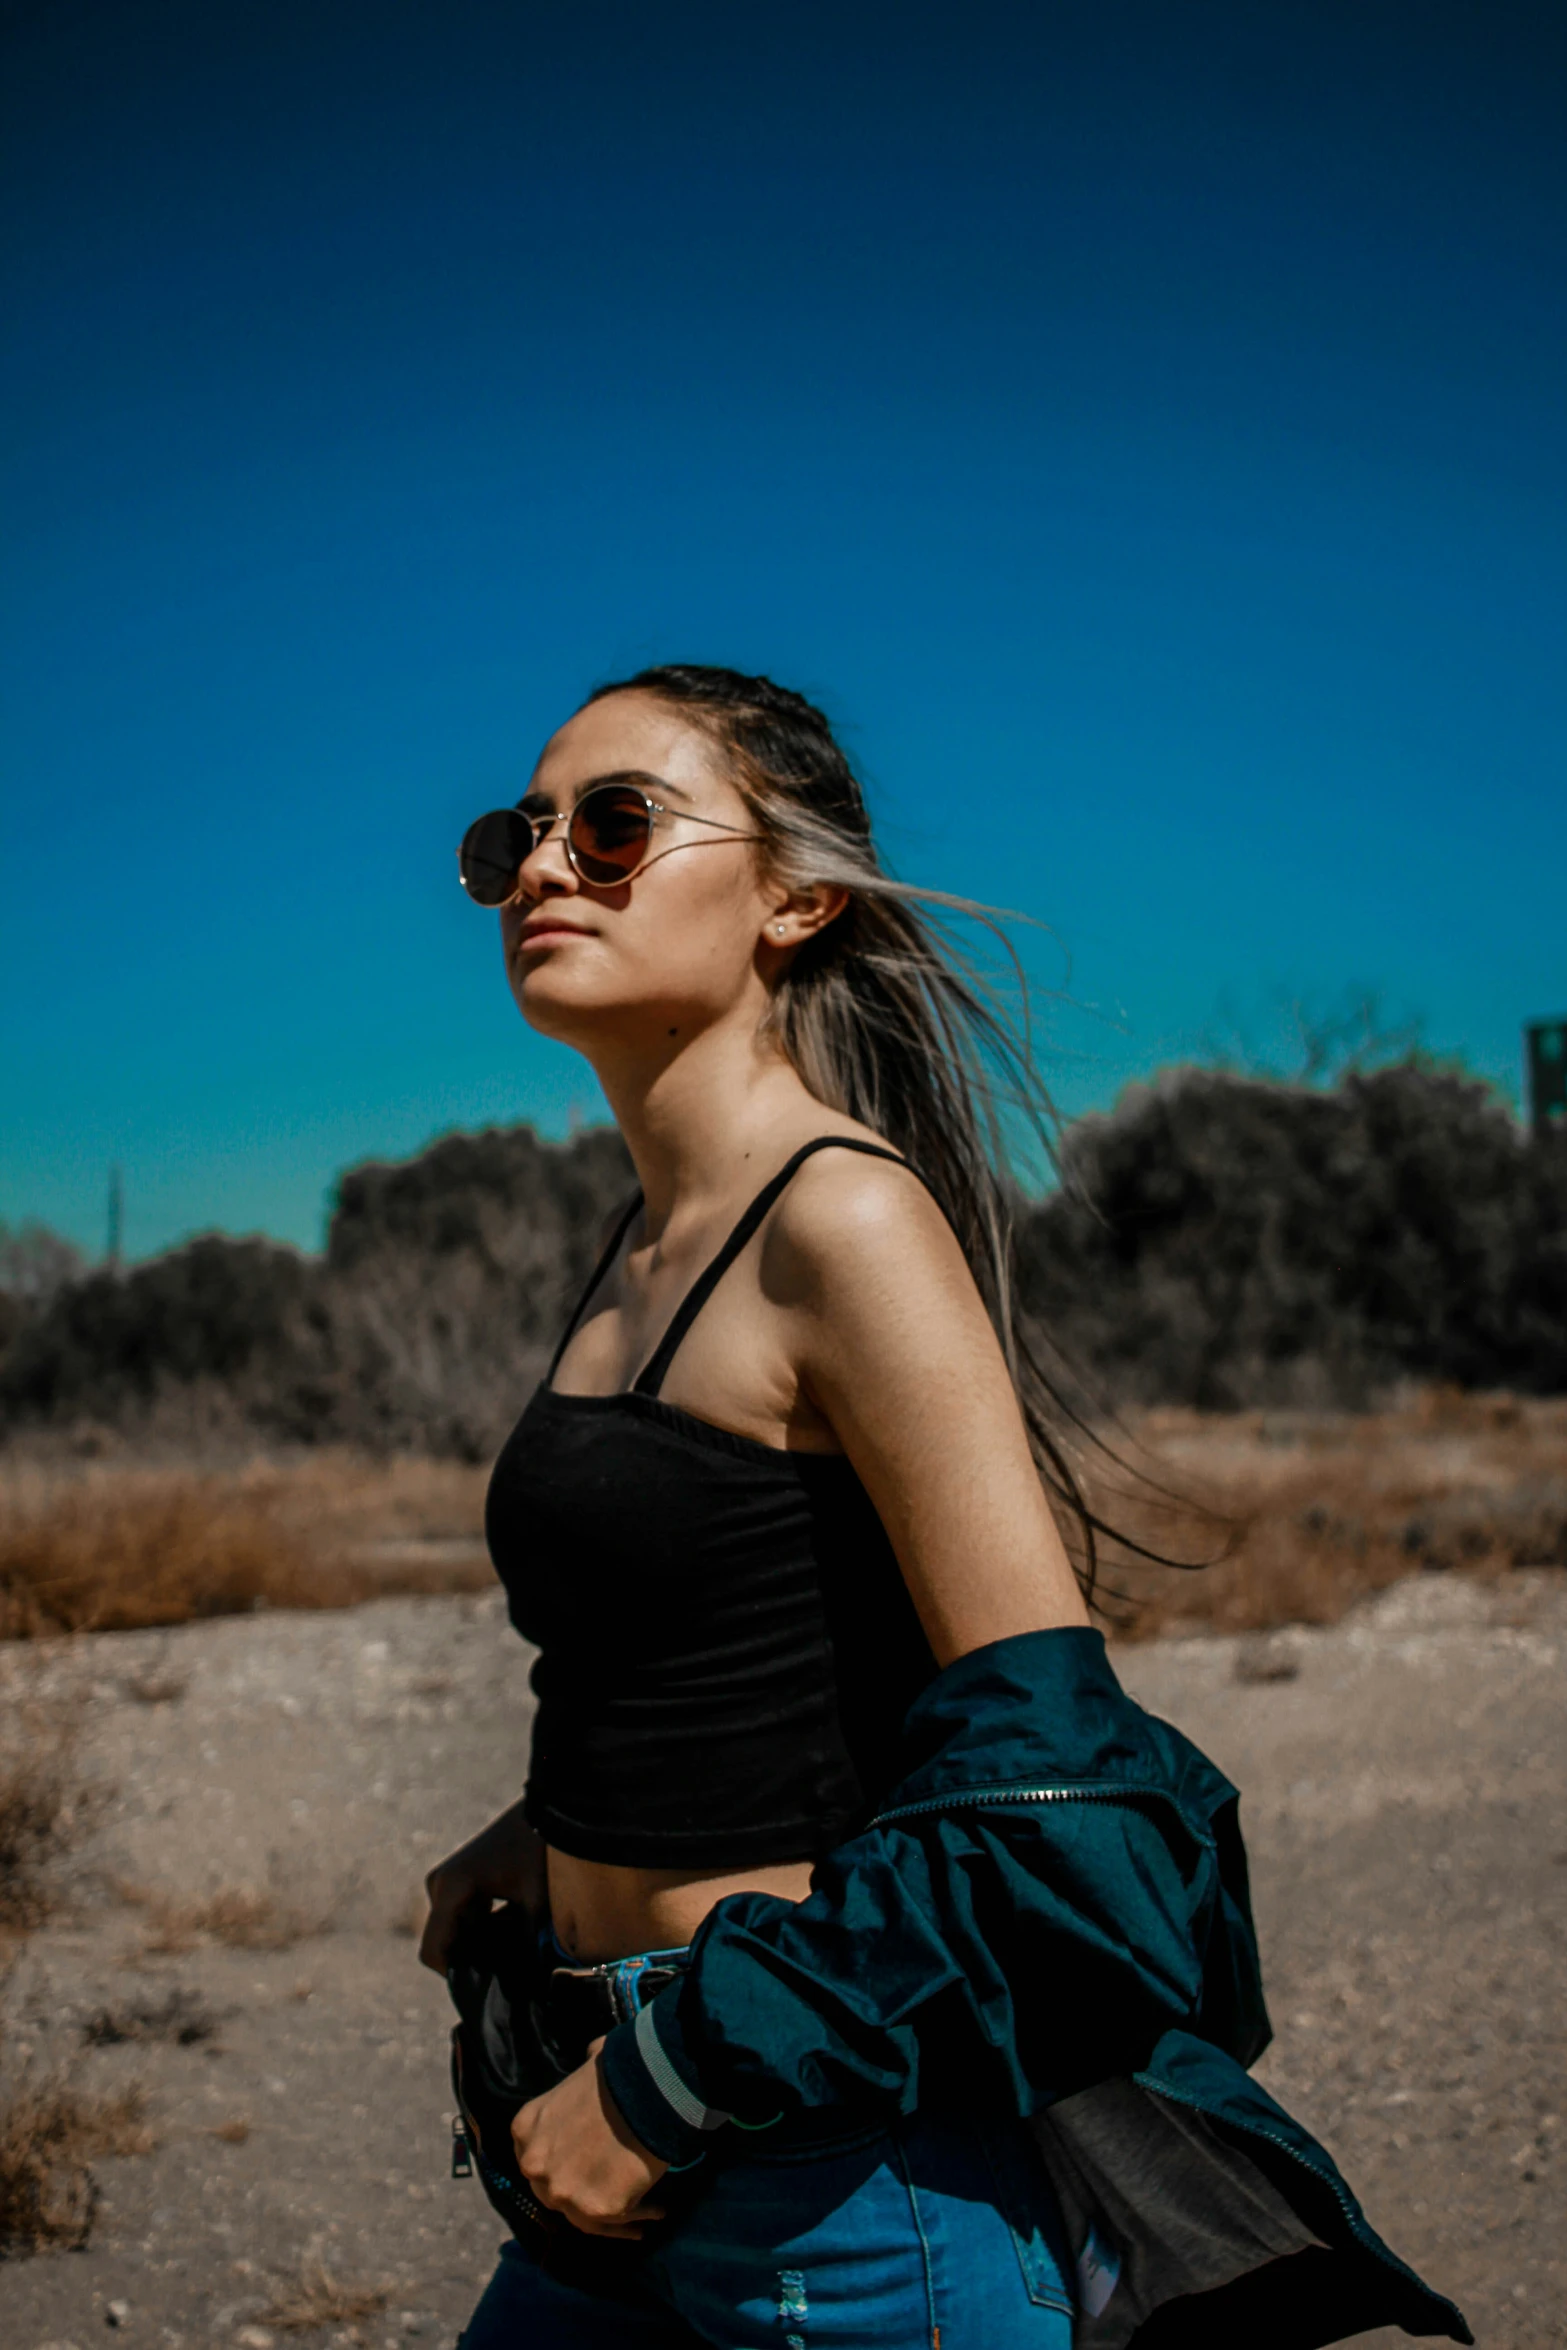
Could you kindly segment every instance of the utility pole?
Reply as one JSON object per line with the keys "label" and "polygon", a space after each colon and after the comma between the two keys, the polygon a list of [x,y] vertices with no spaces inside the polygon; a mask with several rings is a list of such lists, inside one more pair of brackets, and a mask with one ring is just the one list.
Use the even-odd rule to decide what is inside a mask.
{"label": "utility pole", "polygon": [[111,1268],[118,1268],[121,1260],[123,1217],[123,1187],[121,1170],[118,1165],[112,1165],[109,1174],[107,1222],[107,1262]]}
{"label": "utility pole", "polygon": [[1530,1023],[1525,1030],[1529,1086],[1531,1131],[1537,1140],[1553,1133],[1567,1134],[1567,1018]]}

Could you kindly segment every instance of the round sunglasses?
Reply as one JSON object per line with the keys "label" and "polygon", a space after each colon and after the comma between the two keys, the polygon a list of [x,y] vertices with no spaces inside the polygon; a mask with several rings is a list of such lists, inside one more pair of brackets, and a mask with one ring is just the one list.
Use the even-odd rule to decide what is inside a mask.
{"label": "round sunglasses", "polygon": [[487,812],[469,826],[458,849],[460,882],[472,901],[489,909],[505,906],[518,894],[519,869],[564,815],[564,845],[571,867],[585,882],[602,887],[630,881],[649,863],[655,817],[673,815],[744,840],[761,837],[716,820],[696,816],[688,810],[666,808],[629,780],[609,779],[588,789],[569,811],[528,812],[521,806]]}

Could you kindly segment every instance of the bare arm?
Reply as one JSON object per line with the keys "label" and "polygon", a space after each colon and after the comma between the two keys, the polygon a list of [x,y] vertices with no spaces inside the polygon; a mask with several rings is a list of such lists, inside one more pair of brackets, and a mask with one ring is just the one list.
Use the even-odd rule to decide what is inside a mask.
{"label": "bare arm", "polygon": [[781,1205],[773,1236],[775,1293],[787,1298],[795,1359],[805,1391],[837,1435],[885,1524],[937,1661],[942,1667],[988,1642],[1025,1632],[1087,1623],[1087,1613],[1029,1449],[1026,1430],[1000,1346],[957,1240],[932,1198],[910,1173],[833,1152],[804,1167]]}

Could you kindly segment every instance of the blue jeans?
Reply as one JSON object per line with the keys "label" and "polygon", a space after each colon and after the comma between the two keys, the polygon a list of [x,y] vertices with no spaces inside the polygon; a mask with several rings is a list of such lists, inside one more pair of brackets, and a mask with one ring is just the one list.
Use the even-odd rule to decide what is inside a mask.
{"label": "blue jeans", "polygon": [[516,2242],[509,2243],[461,2342],[466,2350],[857,2350],[1071,2350],[1072,2316],[1068,2261],[1034,2148],[1021,2124],[957,2123],[920,2116],[849,2152],[793,2162],[738,2160],[719,2166],[699,2202],[665,2239],[648,2247],[626,2298],[596,2294],[551,2276]]}
{"label": "blue jeans", "polygon": [[[861,2127],[834,2144],[769,2156],[756,2148],[705,2157],[700,2176],[681,2175],[680,2215],[643,2246],[605,2245],[618,2282],[614,2293],[553,2275],[514,2240],[503,2247],[500,2262],[462,2338],[462,2350],[851,2350],[1070,2350],[1073,2308],[1069,2259],[1042,2164],[1021,2122],[917,2115],[882,2132]],[[638,1975],[653,1960],[680,1962],[684,1951],[627,1958],[613,1970],[621,2013],[638,2010]]]}
{"label": "blue jeans", "polygon": [[[1071,2350],[1069,2256],[1043,2167],[1022,2122],[917,2115],[887,2130],[850,2126],[845,2135],[769,2155],[757,2146],[702,2157],[701,2170],[669,2175],[676,2216],[638,2248],[577,2237],[572,2283],[546,2269],[517,2242],[508,2244],[463,2337],[463,2350],[696,2350],[710,2342],[725,2350]],[[687,1950],[646,1950],[609,1968],[619,2016],[638,2014],[645,1967],[682,1964]],[[593,2291],[598,2249],[617,2284]],[[572,1962],[547,1933],[544,1951],[553,1966]]]}

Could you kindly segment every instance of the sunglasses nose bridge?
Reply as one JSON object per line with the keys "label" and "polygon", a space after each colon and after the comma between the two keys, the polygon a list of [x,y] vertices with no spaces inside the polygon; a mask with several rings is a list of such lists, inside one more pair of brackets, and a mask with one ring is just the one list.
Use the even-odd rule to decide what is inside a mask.
{"label": "sunglasses nose bridge", "polygon": [[547,866],[540,868],[539,878],[552,884],[557,889],[575,889],[578,878],[570,851],[568,835],[570,811],[554,811],[547,814],[530,815],[533,840],[517,868],[518,891],[523,891],[523,876],[549,849],[557,852]]}

